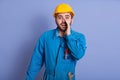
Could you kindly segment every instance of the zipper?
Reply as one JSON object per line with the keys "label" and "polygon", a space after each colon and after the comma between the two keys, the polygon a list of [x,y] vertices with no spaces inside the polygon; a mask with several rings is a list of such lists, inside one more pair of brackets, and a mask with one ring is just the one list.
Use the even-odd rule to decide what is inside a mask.
{"label": "zipper", "polygon": [[62,40],[61,42],[61,37],[60,39],[60,43],[58,49],[56,58],[55,63],[54,75],[54,78],[56,73],[55,72],[58,61],[58,56],[60,51]]}

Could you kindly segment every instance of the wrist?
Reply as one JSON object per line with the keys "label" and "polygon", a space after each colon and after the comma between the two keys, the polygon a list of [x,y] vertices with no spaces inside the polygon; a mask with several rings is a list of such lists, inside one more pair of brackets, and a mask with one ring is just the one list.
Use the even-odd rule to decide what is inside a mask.
{"label": "wrist", "polygon": [[67,36],[71,34],[70,30],[69,32],[66,33]]}

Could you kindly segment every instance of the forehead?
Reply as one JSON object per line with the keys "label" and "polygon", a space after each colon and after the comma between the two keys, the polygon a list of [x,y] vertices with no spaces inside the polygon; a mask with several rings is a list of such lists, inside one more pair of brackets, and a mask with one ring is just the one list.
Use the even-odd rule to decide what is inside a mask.
{"label": "forehead", "polygon": [[71,16],[71,14],[69,13],[58,13],[57,16]]}

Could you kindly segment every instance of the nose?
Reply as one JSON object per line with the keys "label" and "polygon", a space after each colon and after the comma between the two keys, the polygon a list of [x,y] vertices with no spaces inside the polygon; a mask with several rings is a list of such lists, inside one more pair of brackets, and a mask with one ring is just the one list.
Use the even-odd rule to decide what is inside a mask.
{"label": "nose", "polygon": [[66,22],[67,21],[63,18],[62,17],[62,22]]}

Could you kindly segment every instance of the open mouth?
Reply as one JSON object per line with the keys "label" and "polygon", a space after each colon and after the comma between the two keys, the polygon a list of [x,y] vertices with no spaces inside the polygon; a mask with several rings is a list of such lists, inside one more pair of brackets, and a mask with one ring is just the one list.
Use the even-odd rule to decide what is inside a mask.
{"label": "open mouth", "polygon": [[63,25],[61,26],[65,26],[67,25]]}
{"label": "open mouth", "polygon": [[67,24],[68,23],[65,22],[61,23],[61,26],[67,26]]}
{"label": "open mouth", "polygon": [[62,26],[66,26],[68,25],[64,23],[62,24],[60,25]]}

